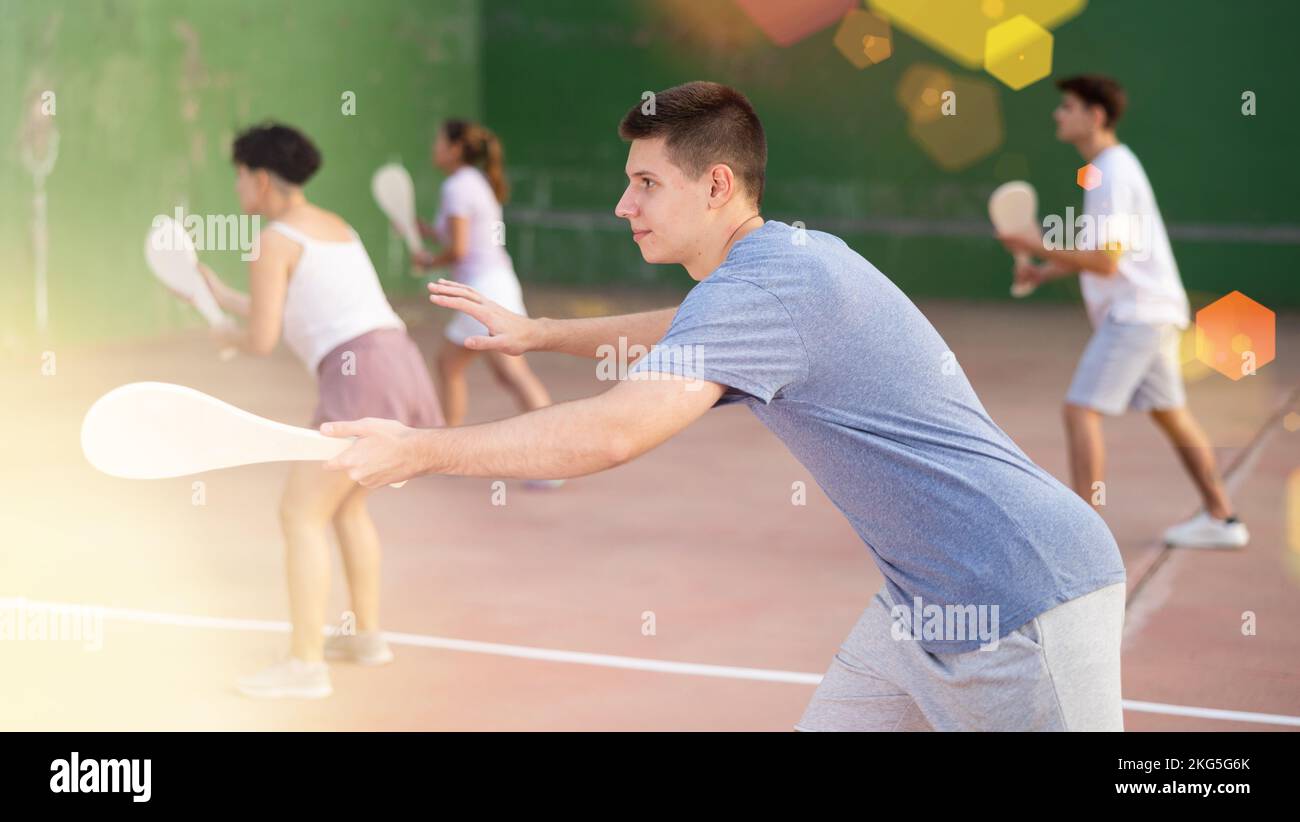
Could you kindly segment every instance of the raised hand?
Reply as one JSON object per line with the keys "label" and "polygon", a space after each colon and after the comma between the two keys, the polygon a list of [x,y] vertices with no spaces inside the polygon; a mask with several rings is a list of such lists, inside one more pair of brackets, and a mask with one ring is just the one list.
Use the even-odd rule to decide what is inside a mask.
{"label": "raised hand", "polygon": [[540,347],[540,333],[537,321],[505,309],[468,285],[444,279],[428,284],[431,303],[463,312],[486,326],[490,336],[474,336],[466,339],[464,345],[467,349],[485,351],[498,351],[512,355],[518,355]]}

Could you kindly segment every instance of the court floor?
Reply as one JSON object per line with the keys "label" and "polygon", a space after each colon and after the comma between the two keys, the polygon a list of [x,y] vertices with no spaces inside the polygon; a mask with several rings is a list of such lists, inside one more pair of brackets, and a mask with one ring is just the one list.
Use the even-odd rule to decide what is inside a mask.
{"label": "court floor", "polygon": [[[661,448],[628,465],[545,492],[506,481],[504,506],[489,480],[431,477],[375,493],[371,507],[384,542],[384,622],[395,643],[396,662],[380,669],[332,665],[335,694],[328,700],[257,702],[236,695],[232,682],[287,649],[287,608],[276,506],[286,465],[252,466],[175,480],[131,482],[98,475],[80,457],[77,436],[81,415],[97,396],[120,383],[149,379],[187,384],[268,417],[303,425],[314,405],[310,378],[288,354],[220,363],[200,330],[166,338],[56,351],[56,374],[41,375],[39,352],[6,355],[0,366],[5,473],[0,474],[0,613],[36,623],[58,605],[93,606],[80,638],[0,640],[0,729],[790,729],[834,651],[882,580],[862,544],[801,467],[743,407],[716,409]],[[1300,546],[1287,547],[1288,480],[1300,466],[1300,435],[1280,422],[1299,379],[1299,324],[1279,316],[1278,360],[1238,384],[1212,374],[1189,382],[1190,402],[1215,442],[1255,541],[1245,552],[1167,551],[1155,537],[1195,508],[1193,489],[1151,422],[1134,415],[1107,423],[1110,471],[1105,514],[1125,554],[1131,591],[1123,664],[1128,729],[1284,730],[1300,728]],[[1066,476],[1059,403],[1089,329],[1078,306],[937,302],[920,305],[946,338],[994,419],[1041,465]],[[559,316],[665,306],[671,296],[533,289],[528,293],[531,312]],[[603,391],[592,362],[544,354],[529,357],[558,400]],[[470,421],[500,418],[513,410],[481,366],[471,372]],[[423,350],[432,354],[444,315],[419,303],[400,307]],[[348,608],[342,574],[336,561],[332,614]],[[796,482],[807,484],[806,505],[791,504]],[[1241,631],[1249,611],[1255,634]]]}

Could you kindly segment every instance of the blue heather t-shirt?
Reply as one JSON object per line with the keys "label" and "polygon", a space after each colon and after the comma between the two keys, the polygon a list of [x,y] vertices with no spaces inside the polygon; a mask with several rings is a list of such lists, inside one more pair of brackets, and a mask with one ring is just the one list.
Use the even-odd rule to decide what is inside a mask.
{"label": "blue heather t-shirt", "polygon": [[[790,449],[851,523],[876,560],[894,604],[968,608],[997,605],[998,639],[1050,608],[1127,578],[1117,546],[1106,524],[1088,504],[1028,458],[990,418],[940,334],[902,291],[838,237],[770,220],[735,243],[724,262],[687,294],[664,338],[630,372],[672,373],[728,386],[719,404],[741,401]],[[973,651],[985,643],[979,637],[930,639],[915,637],[928,653]]]}

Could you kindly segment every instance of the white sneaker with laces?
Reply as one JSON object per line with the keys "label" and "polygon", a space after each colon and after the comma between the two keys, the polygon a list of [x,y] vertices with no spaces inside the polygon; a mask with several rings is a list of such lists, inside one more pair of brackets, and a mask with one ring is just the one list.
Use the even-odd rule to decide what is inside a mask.
{"label": "white sneaker with laces", "polygon": [[256,674],[238,679],[237,688],[243,695],[254,698],[293,698],[314,699],[328,697],[332,692],[328,668],[324,662],[308,662],[290,657],[266,668]]}
{"label": "white sneaker with laces", "polygon": [[1202,511],[1190,519],[1167,529],[1164,535],[1164,541],[1167,545],[1191,548],[1215,548],[1236,549],[1245,547],[1249,541],[1249,533],[1245,524],[1232,518],[1228,520],[1218,519]]}

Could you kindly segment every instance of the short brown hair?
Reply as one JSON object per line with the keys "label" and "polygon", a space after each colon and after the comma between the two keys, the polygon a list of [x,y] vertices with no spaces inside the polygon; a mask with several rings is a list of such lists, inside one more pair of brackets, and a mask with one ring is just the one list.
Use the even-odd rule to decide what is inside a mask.
{"label": "short brown hair", "polygon": [[1106,114],[1105,127],[1113,129],[1125,111],[1127,104],[1127,96],[1123,87],[1111,77],[1100,75],[1077,75],[1056,81],[1056,85],[1059,90],[1075,94],[1087,104],[1101,106]]}
{"label": "short brown hair", "polygon": [[751,104],[742,93],[725,85],[704,81],[694,81],[659,92],[649,100],[633,106],[619,124],[619,135],[624,140],[666,138],[666,147],[670,160],[692,178],[698,178],[714,163],[723,163],[731,167],[757,205],[761,206],[764,186],[767,151],[763,127]]}

